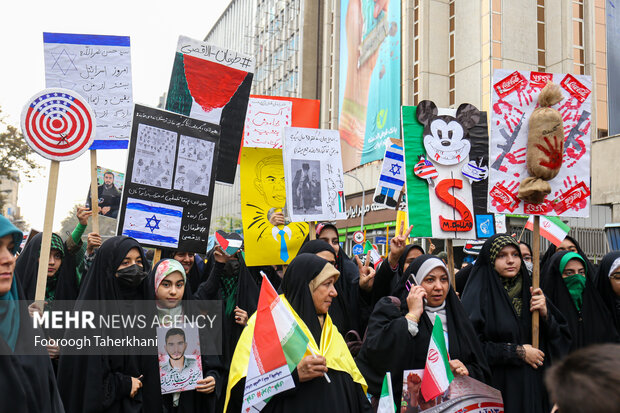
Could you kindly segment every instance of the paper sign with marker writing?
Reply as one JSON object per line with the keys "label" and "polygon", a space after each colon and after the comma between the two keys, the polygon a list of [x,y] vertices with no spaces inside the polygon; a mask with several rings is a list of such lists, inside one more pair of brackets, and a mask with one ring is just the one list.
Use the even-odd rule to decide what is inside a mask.
{"label": "paper sign with marker writing", "polygon": [[257,98],[250,97],[245,121],[244,138],[243,147],[259,147],[281,149],[283,128],[292,126],[292,102],[288,101]]}
{"label": "paper sign with marker writing", "polygon": [[97,124],[95,140],[90,149],[122,149],[127,148],[130,133],[133,107],[130,44],[130,38],[126,36],[116,36],[52,33],[43,33],[46,80],[46,87],[61,87],[76,91],[86,99],[93,109]]}
{"label": "paper sign with marker writing", "polygon": [[346,219],[344,200],[344,187],[340,140],[340,135],[338,131],[332,130],[301,128],[284,128],[285,141],[284,146],[284,167],[286,179],[287,203],[289,215],[293,221],[314,221]]}

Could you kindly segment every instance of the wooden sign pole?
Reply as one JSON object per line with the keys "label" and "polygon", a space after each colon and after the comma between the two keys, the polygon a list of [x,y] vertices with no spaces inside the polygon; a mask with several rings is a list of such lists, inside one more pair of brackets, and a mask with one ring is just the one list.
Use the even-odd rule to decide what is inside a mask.
{"label": "wooden sign pole", "polygon": [[48,188],[45,211],[44,223],[39,262],[35,295],[35,301],[42,302],[45,300],[45,296],[49,258],[51,247],[51,242],[55,205],[58,183],[59,168],[60,162],[52,160],[50,166]]}
{"label": "wooden sign pole", "polygon": [[[539,288],[540,274],[540,217],[536,214],[533,221],[533,230],[534,230],[532,247],[533,251],[533,260],[532,283],[533,290]],[[539,311],[534,311],[532,314],[532,346],[535,348],[539,348]]]}
{"label": "wooden sign pole", "polygon": [[90,160],[91,182],[90,189],[91,187],[91,205],[92,217],[91,215],[92,232],[100,233],[99,228],[99,223],[98,192],[97,164],[97,157],[96,150],[90,150]]}
{"label": "wooden sign pole", "polygon": [[154,265],[161,260],[161,258],[162,250],[159,248],[155,248],[154,253],[153,259],[153,263],[152,264]]}
{"label": "wooden sign pole", "polygon": [[455,289],[455,280],[454,261],[453,244],[453,240],[451,239],[447,239],[446,242],[446,247],[447,257],[448,265],[447,263],[449,273],[450,281],[452,288]]}
{"label": "wooden sign pole", "polygon": [[309,240],[315,240],[316,238],[316,222],[314,221],[310,221],[309,224]]}

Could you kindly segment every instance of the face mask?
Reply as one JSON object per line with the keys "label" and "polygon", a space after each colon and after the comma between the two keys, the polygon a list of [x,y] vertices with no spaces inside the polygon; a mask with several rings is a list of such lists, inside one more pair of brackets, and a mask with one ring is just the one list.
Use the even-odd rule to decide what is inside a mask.
{"label": "face mask", "polygon": [[224,271],[225,275],[229,277],[238,275],[240,271],[240,262],[237,260],[229,260],[225,265]]}
{"label": "face mask", "polygon": [[116,275],[120,283],[125,286],[135,288],[146,278],[147,274],[143,269],[143,267],[136,264],[127,267],[116,271]]}
{"label": "face mask", "polygon": [[525,261],[524,262],[524,263],[527,269],[530,273],[533,271],[533,262]]}

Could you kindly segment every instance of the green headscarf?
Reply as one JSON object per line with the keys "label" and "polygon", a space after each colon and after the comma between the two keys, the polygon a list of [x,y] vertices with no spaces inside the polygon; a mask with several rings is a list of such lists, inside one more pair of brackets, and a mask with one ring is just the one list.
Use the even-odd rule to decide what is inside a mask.
{"label": "green headscarf", "polygon": [[[0,301],[8,301],[0,306],[0,334],[14,352],[18,336],[19,330],[20,318],[18,304],[18,296],[17,281],[13,274],[13,278],[10,290],[0,297]],[[14,241],[14,247],[11,252],[14,256],[19,249],[23,235],[21,231],[17,228],[5,217],[0,215],[0,238],[4,237],[8,235],[13,235]]]}
{"label": "green headscarf", "polygon": [[[578,311],[581,311],[583,291],[586,283],[586,276],[579,274],[575,274],[567,277],[563,277],[563,279],[574,303]],[[581,261],[587,274],[587,266],[582,256],[575,252],[568,252],[561,258],[559,270],[562,275],[569,260],[577,259]]]}

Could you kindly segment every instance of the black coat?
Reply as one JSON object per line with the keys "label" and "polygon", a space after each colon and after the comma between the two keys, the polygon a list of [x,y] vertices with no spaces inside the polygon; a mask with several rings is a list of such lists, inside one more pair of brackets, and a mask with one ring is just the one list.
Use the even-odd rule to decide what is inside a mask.
{"label": "black coat", "polygon": [[620,334],[620,296],[616,295],[612,288],[609,273],[612,269],[611,267],[616,259],[620,257],[620,251],[612,251],[604,256],[598,269],[598,275],[596,279],[596,286],[604,304],[610,312],[617,330]]}
{"label": "black coat", "polygon": [[543,367],[535,370],[527,364],[517,354],[517,346],[531,343],[532,333],[531,315],[529,311],[531,279],[524,265],[521,266],[520,275],[523,279],[522,294],[523,309],[520,316],[518,316],[490,260],[490,251],[492,243],[500,234],[488,239],[483,246],[478,259],[474,265],[462,296],[462,303],[477,333],[492,374],[491,385],[502,392],[506,413],[519,412],[546,413],[550,410],[543,380],[544,369],[568,353],[570,345],[570,334],[566,320],[553,304],[547,299],[548,318],[540,321],[540,349],[545,353],[545,361]]}
{"label": "black coat", "polygon": [[[384,376],[387,371],[391,372],[393,393],[396,405],[400,405],[403,385],[403,374],[404,370],[424,369],[433,325],[427,314],[423,313],[418,326],[419,331],[414,338],[409,332],[407,319],[403,316],[408,312],[406,301],[408,293],[404,286],[406,278],[419,269],[421,264],[432,256],[424,255],[415,259],[402,276],[402,285],[398,285],[393,292],[396,297],[383,297],[376,305],[370,318],[366,338],[356,361],[369,386],[368,392],[379,397]],[[448,326],[448,351],[451,359],[458,359],[466,366],[471,377],[486,383],[490,378],[490,372],[476,333],[454,291],[451,287],[445,301]]]}
{"label": "black coat", "polygon": [[570,352],[592,344],[620,341],[611,313],[604,303],[593,282],[594,274],[587,273],[585,287],[582,294],[582,309],[578,311],[564,282],[559,269],[561,259],[568,252],[560,251],[553,255],[547,262],[543,269],[544,277],[541,286],[546,295],[560,311],[568,323],[572,339]]}

